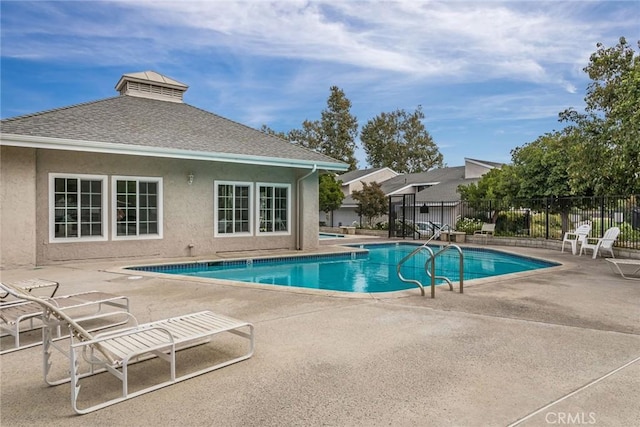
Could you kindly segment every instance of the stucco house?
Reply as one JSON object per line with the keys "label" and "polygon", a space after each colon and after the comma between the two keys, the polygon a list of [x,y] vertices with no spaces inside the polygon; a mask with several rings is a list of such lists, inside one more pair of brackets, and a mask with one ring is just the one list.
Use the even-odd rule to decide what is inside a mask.
{"label": "stucco house", "polygon": [[347,164],[187,104],[182,97],[189,86],[157,73],[148,71],[123,75],[115,86],[119,95],[110,98],[2,120],[0,138],[0,269],[40,265],[61,261],[145,257],[183,257],[255,249],[312,249],[318,247],[318,171],[347,171]]}
{"label": "stucco house", "polygon": [[[458,186],[477,182],[485,173],[492,169],[501,167],[502,163],[466,158],[464,166],[446,167],[430,170],[426,172],[407,174],[399,174],[388,168],[379,168],[351,171],[340,175],[336,178],[342,181],[342,187],[345,197],[341,207],[333,213],[333,226],[360,223],[361,219],[355,212],[358,202],[351,197],[354,190],[361,190],[363,181],[368,184],[375,182],[381,184],[381,189],[387,196],[391,196],[391,202],[406,210],[410,209],[416,212],[411,214],[404,212],[401,216],[415,219],[417,221],[430,221],[442,224],[455,224],[459,213],[460,196],[457,192]],[[394,213],[396,218],[401,214]],[[386,217],[379,220],[387,221]]]}

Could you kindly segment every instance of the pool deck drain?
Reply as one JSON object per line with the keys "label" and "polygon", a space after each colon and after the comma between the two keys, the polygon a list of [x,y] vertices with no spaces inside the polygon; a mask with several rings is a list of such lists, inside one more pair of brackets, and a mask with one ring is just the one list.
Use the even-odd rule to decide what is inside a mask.
{"label": "pool deck drain", "polygon": [[61,264],[32,269],[2,271],[2,280],[44,278],[61,282],[59,294],[96,290],[129,295],[132,312],[143,322],[206,309],[252,322],[256,328],[256,353],[252,359],[84,416],[74,416],[70,403],[68,386],[46,387],[42,379],[41,348],[30,348],[1,356],[0,421],[1,426],[171,425],[270,426],[304,425],[393,426],[543,426],[578,420],[593,425],[640,426],[640,285],[612,273],[603,259],[594,260],[546,249],[496,248],[564,263],[562,268],[466,287],[463,295],[439,288],[434,299],[419,296],[419,290],[407,291],[397,298],[340,298],[324,293],[279,292],[261,288],[206,283],[183,278],[174,279],[145,276],[133,281],[117,269],[149,260]]}

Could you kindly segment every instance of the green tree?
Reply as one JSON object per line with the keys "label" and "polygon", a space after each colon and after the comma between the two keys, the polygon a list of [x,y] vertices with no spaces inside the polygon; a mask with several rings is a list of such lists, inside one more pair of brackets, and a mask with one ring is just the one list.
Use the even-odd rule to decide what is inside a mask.
{"label": "green tree", "polygon": [[617,194],[640,194],[640,57],[622,36],[615,47],[608,48],[598,42],[596,51],[591,55],[589,64],[583,69],[592,81],[588,86],[585,99],[586,107],[584,113],[579,113],[573,109],[566,110],[560,114],[560,119],[571,124],[569,130],[577,143],[574,149],[572,161],[569,167],[570,183],[574,192],[585,194],[592,193],[596,195]]}
{"label": "green tree", "polygon": [[263,124],[260,129],[261,132],[287,140],[289,140],[289,139],[288,135],[284,132],[282,132],[276,131],[267,126],[268,125]]}
{"label": "green tree", "polygon": [[443,167],[443,157],[424,125],[422,121],[425,117],[422,109],[419,105],[413,113],[409,113],[402,109],[397,110],[390,113],[382,113],[369,121],[363,126],[360,137],[364,150],[367,155],[367,162],[373,167],[388,167],[397,172],[406,173],[424,172],[434,167]]}
{"label": "green tree", "polygon": [[319,176],[319,209],[326,213],[340,208],[340,207],[345,196],[342,191],[340,181],[336,180],[333,174],[326,173]]}
{"label": "green tree", "polygon": [[331,86],[327,106],[321,113],[321,119],[314,121],[305,120],[302,124],[302,129],[295,129],[290,131],[287,136],[289,140],[338,160],[342,161],[350,165],[349,170],[357,169],[357,161],[355,157],[355,139],[358,133],[358,125],[357,118],[350,113],[352,104],[343,91],[336,86]]}
{"label": "green tree", "polygon": [[[533,199],[538,199],[538,202],[531,202],[528,207],[542,210],[548,203],[549,197],[574,195],[570,186],[569,177],[569,170],[572,156],[575,152],[574,141],[572,130],[550,133],[540,137],[535,141],[513,150],[512,155],[513,162],[519,176],[521,185],[518,195],[520,198]],[[580,203],[580,199],[570,202],[564,198],[562,204],[551,203],[552,212],[560,214],[563,231],[568,231],[571,227],[569,221],[569,214],[573,206]]]}
{"label": "green tree", "polygon": [[[500,168],[494,168],[489,171],[476,183],[472,183],[468,185],[460,185],[458,189],[461,199],[467,202],[469,206],[479,212],[484,212],[490,210],[492,213],[491,222],[496,223],[498,217],[502,209],[512,207],[520,191],[521,182],[516,170],[512,165],[505,165]],[[489,209],[488,201],[492,201],[491,209]]]}
{"label": "green tree", "polygon": [[352,196],[358,203],[358,207],[355,209],[357,214],[364,217],[367,222],[369,227],[373,227],[373,219],[382,215],[387,214],[388,210],[388,206],[387,197],[381,188],[381,184],[374,182],[368,184],[363,182],[362,190],[356,190],[352,192]]}
{"label": "green tree", "polygon": [[487,200],[493,200],[500,201],[507,205],[513,202],[518,196],[521,183],[515,169],[512,165],[505,165],[500,168],[494,168],[489,171],[476,183],[472,183],[468,185],[461,185],[457,188],[462,200],[477,203]]}
{"label": "green tree", "polygon": [[512,161],[520,181],[520,186],[517,196],[521,198],[539,198],[551,196],[566,196],[572,193],[569,183],[568,165],[573,151],[571,146],[572,140],[562,132],[546,133],[534,141],[512,150]]}

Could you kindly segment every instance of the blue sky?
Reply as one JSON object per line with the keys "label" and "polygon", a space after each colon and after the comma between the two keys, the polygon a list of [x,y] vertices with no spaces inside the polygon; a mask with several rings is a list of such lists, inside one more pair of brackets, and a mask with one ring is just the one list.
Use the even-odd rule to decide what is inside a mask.
{"label": "blue sky", "polygon": [[[305,119],[318,120],[333,85],[341,88],[352,103],[352,111],[361,126],[380,113],[403,109],[411,112],[420,104],[426,116],[424,123],[442,153],[447,166],[462,165],[465,157],[509,163],[511,150],[560,127],[558,112],[570,107],[582,110],[588,78],[582,70],[599,41],[613,47],[621,35],[634,44],[640,39],[640,1],[584,1],[435,2],[414,0],[392,1],[204,1],[1,1],[1,117],[6,118],[116,96],[114,86],[123,73],[153,70],[189,85],[184,102],[257,128],[264,124],[281,132],[300,127]],[[357,149],[360,169],[366,166],[364,151]]]}

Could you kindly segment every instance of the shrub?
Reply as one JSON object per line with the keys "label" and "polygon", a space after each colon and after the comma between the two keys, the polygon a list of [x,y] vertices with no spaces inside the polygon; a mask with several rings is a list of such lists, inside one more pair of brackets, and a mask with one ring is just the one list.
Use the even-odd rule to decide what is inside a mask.
{"label": "shrub", "polygon": [[[640,241],[640,229],[634,230],[630,223],[625,222],[621,224],[620,223],[619,227],[621,231],[620,235],[618,239],[619,242],[635,242]],[[626,244],[623,246],[627,246]]]}
{"label": "shrub", "polygon": [[389,226],[388,222],[386,221],[380,221],[382,222],[377,222],[375,225],[375,229],[380,230],[388,230]]}
{"label": "shrub", "polygon": [[[531,237],[546,237],[546,213],[543,212],[539,212],[531,215]],[[562,222],[560,214],[551,214],[549,217],[549,238],[562,238]]]}
{"label": "shrub", "polygon": [[467,234],[473,234],[476,230],[480,230],[482,227],[483,221],[479,219],[465,217],[460,219],[456,223],[456,230],[465,232]]}

